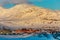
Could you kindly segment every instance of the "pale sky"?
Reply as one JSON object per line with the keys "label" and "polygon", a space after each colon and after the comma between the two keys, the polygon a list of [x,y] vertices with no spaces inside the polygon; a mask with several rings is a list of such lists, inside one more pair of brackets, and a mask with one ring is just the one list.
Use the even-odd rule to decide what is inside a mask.
{"label": "pale sky", "polygon": [[[7,6],[10,5],[11,6],[13,6],[12,3],[16,4],[21,3],[27,3],[31,4],[42,7],[51,9],[56,10],[60,10],[60,0],[0,0],[0,5],[3,5],[4,3],[5,8],[6,7],[9,7]],[[5,3],[6,4],[8,4],[8,5],[6,5],[5,7]],[[11,2],[11,5],[10,4]]]}
{"label": "pale sky", "polygon": [[27,0],[0,0],[0,5],[2,5],[8,3],[12,3],[16,4],[21,3],[27,3]]}

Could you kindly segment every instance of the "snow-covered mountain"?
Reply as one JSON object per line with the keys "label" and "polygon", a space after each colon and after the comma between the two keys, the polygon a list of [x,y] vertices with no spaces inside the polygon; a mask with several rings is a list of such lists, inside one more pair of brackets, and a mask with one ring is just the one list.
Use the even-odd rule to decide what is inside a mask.
{"label": "snow-covered mountain", "polygon": [[60,13],[52,10],[47,9],[40,7],[35,6],[26,4],[19,4],[9,9],[7,9],[0,7],[0,24],[6,26],[6,28],[11,28],[15,29],[16,27],[16,29],[23,28],[52,28],[56,29],[60,28],[59,25],[60,27]]}

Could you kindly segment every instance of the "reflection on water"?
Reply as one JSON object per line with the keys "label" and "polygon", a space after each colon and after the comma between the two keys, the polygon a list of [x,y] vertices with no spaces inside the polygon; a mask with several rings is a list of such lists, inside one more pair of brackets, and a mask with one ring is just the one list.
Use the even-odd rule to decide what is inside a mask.
{"label": "reflection on water", "polygon": [[[10,37],[8,36],[10,35],[6,35],[4,36],[6,37],[12,38],[11,37],[15,37],[14,38],[10,40],[60,40],[60,32],[56,32],[58,33],[51,33],[53,34],[46,33],[42,33],[34,35],[36,34],[31,35],[33,34],[23,36],[25,37],[26,38],[20,38],[18,37],[23,37],[19,35],[12,36],[14,35],[11,35]],[[12,8],[10,7],[15,6],[15,4],[6,4],[2,6],[6,8]],[[0,39],[2,40],[3,39],[4,40],[9,38],[3,38],[5,37],[3,37],[4,35],[3,36],[1,34],[0,37],[1,35]],[[30,1],[30,3],[31,3],[31,2]],[[16,39],[16,37],[17,37],[17,38]]]}
{"label": "reflection on water", "polygon": [[60,32],[54,33],[50,34],[52,33],[47,33],[43,32],[43,33],[36,34],[32,34],[26,35],[28,34],[20,35],[0,35],[0,39],[1,37],[4,38],[14,38],[12,39],[17,38],[23,39],[26,40],[24,39],[35,40],[60,40]]}

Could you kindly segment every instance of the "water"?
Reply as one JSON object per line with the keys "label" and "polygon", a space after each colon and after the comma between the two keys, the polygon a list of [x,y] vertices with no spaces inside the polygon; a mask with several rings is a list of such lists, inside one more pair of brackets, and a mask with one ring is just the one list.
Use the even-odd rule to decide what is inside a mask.
{"label": "water", "polygon": [[[44,33],[46,34],[43,33],[41,34],[39,34],[31,36],[24,38],[5,38],[7,37],[3,38],[5,37],[0,37],[1,40],[5,40],[3,39],[10,40],[60,40],[60,39],[58,35],[59,34],[55,34],[57,35],[57,37],[53,37],[53,35],[51,34]],[[55,35],[54,34],[54,36],[55,36]],[[15,36],[14,35],[14,37],[15,37]],[[16,37],[17,37],[17,36],[16,35]]]}
{"label": "water", "polygon": [[[60,34],[59,33],[55,34],[48,34],[44,33],[46,34],[42,33],[40,34],[31,36],[24,38],[8,38],[0,37],[0,40],[60,40]],[[40,6],[46,8],[56,10],[60,10],[60,0],[43,0],[39,1],[35,0],[30,0],[29,4],[30,3],[33,4],[40,7]],[[6,4],[2,6],[6,8],[10,8],[16,5],[14,4]],[[17,37],[17,36],[16,35],[16,37]]]}

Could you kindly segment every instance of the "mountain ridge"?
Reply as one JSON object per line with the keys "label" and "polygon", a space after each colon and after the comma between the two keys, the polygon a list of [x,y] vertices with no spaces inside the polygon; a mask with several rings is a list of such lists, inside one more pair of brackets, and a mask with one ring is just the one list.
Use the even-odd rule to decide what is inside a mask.
{"label": "mountain ridge", "polygon": [[[0,18],[0,24],[5,25],[3,26],[7,26],[11,28],[16,28],[14,27],[18,28],[16,27],[21,28],[25,28],[23,27],[30,28],[39,28],[45,26],[50,27],[48,26],[52,27],[56,27],[55,26],[59,27],[60,25],[60,12],[58,12],[51,10],[39,7],[31,5],[25,4],[21,4],[17,5],[9,9],[4,9],[1,11],[0,12],[1,13],[3,14],[0,14],[1,15]],[[37,26],[40,25],[42,26]],[[3,12],[2,13],[2,11],[3,11]]]}

